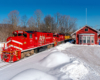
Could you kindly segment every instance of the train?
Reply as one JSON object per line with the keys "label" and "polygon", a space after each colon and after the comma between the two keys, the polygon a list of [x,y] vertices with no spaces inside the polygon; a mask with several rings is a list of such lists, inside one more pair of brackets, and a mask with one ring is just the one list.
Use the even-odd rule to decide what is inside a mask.
{"label": "train", "polygon": [[12,36],[7,38],[6,44],[4,44],[4,47],[2,49],[1,60],[5,62],[15,62],[20,60],[24,58],[25,57],[26,57],[30,56],[34,54],[34,52],[37,52],[40,48],[47,47],[48,49],[52,47],[60,44],[64,42],[65,40],[65,36],[66,38],[65,34],[57,33],[44,32],[30,31],[17,30],[12,33],[14,35]]}
{"label": "train", "polygon": [[68,33],[66,33],[65,36],[65,40],[67,40],[72,39],[71,35]]}

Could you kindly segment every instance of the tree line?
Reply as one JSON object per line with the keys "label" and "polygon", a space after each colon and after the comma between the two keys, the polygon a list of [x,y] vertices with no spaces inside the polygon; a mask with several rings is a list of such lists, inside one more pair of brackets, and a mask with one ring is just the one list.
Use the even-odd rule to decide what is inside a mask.
{"label": "tree line", "polygon": [[8,18],[3,19],[0,25],[0,41],[6,41],[6,38],[12,35],[12,33],[14,30],[18,30],[33,31],[47,32],[58,33],[70,33],[76,30],[76,23],[77,19],[75,18],[73,18],[68,15],[63,15],[59,13],[57,13],[53,16],[49,15],[46,15],[45,18],[41,10],[38,10],[34,11],[33,15],[29,18],[28,19],[27,15],[24,15],[20,17],[19,15],[19,11],[15,10],[13,11],[12,11],[8,14]]}

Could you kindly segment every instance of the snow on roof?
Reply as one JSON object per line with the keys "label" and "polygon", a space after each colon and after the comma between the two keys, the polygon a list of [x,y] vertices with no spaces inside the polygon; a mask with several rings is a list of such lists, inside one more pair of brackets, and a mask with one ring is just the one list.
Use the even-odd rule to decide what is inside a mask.
{"label": "snow on roof", "polygon": [[89,26],[86,25],[84,26],[73,33],[70,35],[73,35],[78,31],[85,27],[88,27],[98,32],[99,31]]}

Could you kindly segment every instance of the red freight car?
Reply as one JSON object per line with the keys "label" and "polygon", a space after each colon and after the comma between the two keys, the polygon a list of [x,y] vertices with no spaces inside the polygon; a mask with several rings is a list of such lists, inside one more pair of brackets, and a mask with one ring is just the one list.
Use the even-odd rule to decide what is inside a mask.
{"label": "red freight car", "polygon": [[18,30],[13,32],[13,37],[9,37],[7,38],[7,42],[6,47],[3,47],[2,56],[1,54],[1,59],[6,62],[14,62],[19,60],[25,57],[25,56],[29,56],[33,54],[34,54],[34,50],[36,50],[40,48],[40,47],[47,46],[47,48],[49,48],[55,45],[57,45],[57,42],[61,42],[65,40],[64,37],[64,35],[60,34],[56,34],[54,37],[53,33],[42,32],[30,31],[24,31]]}
{"label": "red freight car", "polygon": [[59,34],[55,33],[53,36],[55,43],[54,45],[56,46],[56,45],[61,43],[64,42],[65,38],[65,35],[60,33]]}

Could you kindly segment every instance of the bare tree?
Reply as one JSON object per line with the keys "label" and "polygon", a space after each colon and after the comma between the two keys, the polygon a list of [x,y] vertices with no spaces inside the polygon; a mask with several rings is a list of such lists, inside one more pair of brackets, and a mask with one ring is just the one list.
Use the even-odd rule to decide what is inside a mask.
{"label": "bare tree", "polygon": [[22,16],[21,20],[23,27],[26,27],[27,23],[27,16],[25,15],[23,16]]}
{"label": "bare tree", "polygon": [[30,29],[35,30],[36,30],[36,28],[35,21],[33,17],[30,17],[28,21],[28,25]]}
{"label": "bare tree", "polygon": [[35,21],[33,17],[30,17],[28,21],[28,26],[30,27],[34,27],[35,25]]}
{"label": "bare tree", "polygon": [[76,30],[76,23],[77,19],[75,18],[70,18],[69,21],[69,25],[67,31],[68,32],[72,32]]}
{"label": "bare tree", "polygon": [[2,24],[9,24],[9,21],[6,17],[4,20],[3,18]]}
{"label": "bare tree", "polygon": [[64,33],[70,33],[68,32],[72,31],[76,29],[76,20],[78,19],[74,18],[69,17],[71,16],[66,15],[62,15],[59,13],[57,13],[56,16],[56,21],[57,25],[56,23],[58,30],[59,28],[59,32]]}
{"label": "bare tree", "polygon": [[34,16],[35,14],[36,24],[39,29],[40,32],[40,27],[41,21],[43,14],[41,10],[37,10],[33,13],[35,13]]}
{"label": "bare tree", "polygon": [[19,12],[16,10],[12,11],[8,14],[9,21],[12,25],[17,26],[19,21]]}
{"label": "bare tree", "polygon": [[49,15],[45,17],[44,20],[46,28],[45,29],[50,32],[54,32],[54,31],[56,27],[54,17],[52,17]]}

